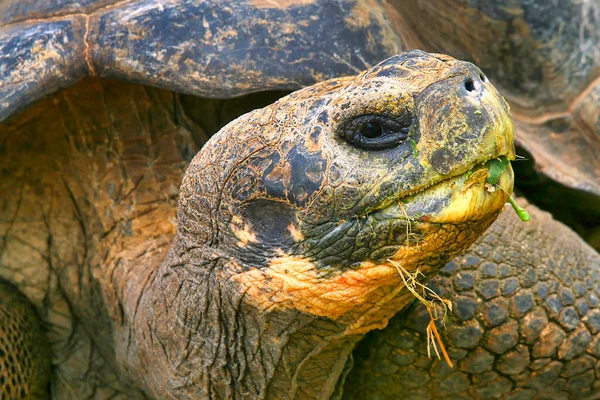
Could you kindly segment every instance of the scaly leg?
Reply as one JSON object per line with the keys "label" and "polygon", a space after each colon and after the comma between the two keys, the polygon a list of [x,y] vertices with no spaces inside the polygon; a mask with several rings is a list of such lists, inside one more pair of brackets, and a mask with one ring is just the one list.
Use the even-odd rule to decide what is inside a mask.
{"label": "scaly leg", "polygon": [[15,287],[0,280],[0,396],[1,400],[10,399],[45,399],[49,397],[49,381],[51,369],[51,357],[49,347],[39,319],[33,307],[25,297]]}

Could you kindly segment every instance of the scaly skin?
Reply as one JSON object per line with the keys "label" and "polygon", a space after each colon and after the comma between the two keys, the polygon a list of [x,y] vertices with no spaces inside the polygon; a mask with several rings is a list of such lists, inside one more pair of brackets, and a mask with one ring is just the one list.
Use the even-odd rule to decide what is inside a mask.
{"label": "scaly skin", "polygon": [[344,390],[344,399],[433,399],[442,398],[465,399],[573,399],[596,398],[600,392],[600,256],[567,227],[533,206],[527,206],[532,221],[524,225],[514,214],[513,210],[506,210],[469,251],[445,266],[428,285],[455,304],[445,330],[439,329],[455,367],[451,369],[442,361],[428,358],[424,328],[429,319],[425,308],[416,304],[392,319],[386,329],[370,333],[356,350],[353,367]]}
{"label": "scaly skin", "polygon": [[28,300],[12,286],[0,280],[0,399],[46,399],[48,395],[48,387],[51,368],[49,347],[38,317]]}
{"label": "scaly skin", "polygon": [[[92,388],[92,396],[118,395],[184,398],[262,397],[267,398],[328,398],[337,391],[353,346],[367,331],[381,326],[410,299],[389,259],[411,270],[418,268],[430,273],[455,254],[466,248],[493,222],[506,199],[504,191],[488,192],[484,186],[485,176],[472,182],[465,180],[467,171],[503,154],[513,158],[512,123],[505,102],[474,65],[416,51],[393,57],[359,76],[328,81],[290,95],[271,105],[238,118],[215,135],[192,161],[181,184],[176,232],[172,223],[174,190],[189,150],[189,135],[177,130],[166,106],[172,100],[162,92],[145,94],[147,101],[111,104],[107,114],[89,108],[90,124],[80,124],[60,114],[58,119],[68,131],[55,141],[35,143],[51,153],[31,160],[19,134],[6,135],[6,149],[16,149],[1,161],[13,179],[7,185],[21,183],[21,191],[4,191],[5,215],[1,275],[31,297],[43,318],[57,320],[52,309],[70,307],[61,324],[82,338],[82,346],[67,350],[60,332],[56,336],[55,354],[61,378],[77,375],[78,357],[93,362],[92,377],[78,376],[79,383]],[[384,149],[366,149],[373,124],[398,139]],[[36,119],[25,118],[10,125],[12,132],[35,128]],[[135,103],[139,118],[120,118],[116,111]],[[512,172],[508,169],[499,182],[506,191],[512,190]],[[45,240],[31,240],[27,230],[38,225]],[[48,245],[49,261],[37,265],[32,261],[44,252]],[[72,385],[56,383],[58,396],[66,396]],[[22,251],[24,245],[40,250],[38,254]],[[45,168],[27,169],[33,163],[46,163]],[[78,105],[67,101],[67,114]],[[160,103],[156,116],[148,107]],[[174,131],[180,134],[175,142],[169,140]],[[47,201],[40,208],[36,195]],[[115,186],[122,180],[131,187]]]}

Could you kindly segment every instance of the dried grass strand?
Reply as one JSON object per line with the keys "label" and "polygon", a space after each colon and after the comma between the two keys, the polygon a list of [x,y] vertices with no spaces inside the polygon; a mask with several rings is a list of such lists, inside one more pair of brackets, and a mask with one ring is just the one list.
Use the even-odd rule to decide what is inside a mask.
{"label": "dried grass strand", "polygon": [[[418,268],[412,273],[408,271],[399,263],[392,260],[388,260],[397,270],[405,286],[417,300],[426,307],[430,317],[430,321],[426,329],[427,339],[427,354],[431,359],[431,347],[439,359],[441,359],[440,350],[448,366],[453,369],[453,364],[447,352],[437,328],[436,321],[440,321],[445,329],[445,324],[448,310],[452,311],[452,305],[451,301],[442,298],[427,286],[418,281],[419,276],[424,276]],[[441,304],[444,312],[442,316],[438,314],[438,309],[435,302]],[[433,300],[425,299],[428,294]]]}

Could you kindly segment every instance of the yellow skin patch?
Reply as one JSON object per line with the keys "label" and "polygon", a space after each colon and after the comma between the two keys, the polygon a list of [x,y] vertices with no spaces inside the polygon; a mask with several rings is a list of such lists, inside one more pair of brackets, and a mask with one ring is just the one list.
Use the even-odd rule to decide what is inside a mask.
{"label": "yellow skin patch", "polygon": [[[262,309],[294,309],[319,316],[343,320],[358,329],[363,326],[356,324],[365,313],[372,312],[389,293],[397,294],[402,288],[402,282],[396,268],[388,263],[361,262],[355,269],[350,269],[331,277],[319,278],[317,266],[304,257],[285,255],[271,260],[269,268],[264,270],[254,269],[232,276],[233,280],[239,283],[255,305]],[[464,243],[472,243],[480,234],[475,231],[464,231],[461,227],[452,225],[442,228],[438,224],[422,223],[420,229],[429,229],[430,232],[419,246],[403,246],[390,259],[401,263],[407,270],[412,271],[418,268],[425,272],[429,269],[425,262],[430,254],[435,254],[446,246],[448,251],[461,251]],[[453,248],[454,243],[460,243],[460,248]],[[489,223],[493,222],[493,217],[489,216]],[[382,320],[392,315],[385,315]]]}
{"label": "yellow skin patch", "polygon": [[382,296],[378,293],[381,286],[397,286],[400,280],[395,268],[386,264],[380,265],[370,262],[364,262],[356,269],[348,270],[334,277],[323,279],[318,278],[317,268],[311,261],[299,256],[292,256],[286,255],[272,260],[269,269],[265,270],[254,269],[233,276],[234,280],[241,284],[256,306],[265,310],[275,308],[282,309],[296,309],[313,315],[324,316],[336,319],[351,310],[360,311],[373,305]]}
{"label": "yellow skin patch", "polygon": [[[439,223],[450,222],[457,223],[476,220],[482,212],[488,208],[495,210],[501,210],[508,199],[508,194],[513,192],[513,175],[512,168],[509,166],[500,177],[497,185],[500,189],[497,196],[491,195],[486,195],[488,192],[486,185],[488,175],[486,169],[480,169],[467,179],[462,175],[450,180],[444,185],[438,185],[432,189],[441,192],[446,185],[453,186],[452,194],[450,202],[452,206],[444,208],[441,212],[432,217],[428,222]],[[478,173],[482,171],[487,173]]]}

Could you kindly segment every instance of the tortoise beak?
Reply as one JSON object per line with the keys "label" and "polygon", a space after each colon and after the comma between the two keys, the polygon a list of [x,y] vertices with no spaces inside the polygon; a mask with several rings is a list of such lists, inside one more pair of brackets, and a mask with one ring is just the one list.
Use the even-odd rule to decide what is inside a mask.
{"label": "tortoise beak", "polygon": [[[510,114],[510,107],[504,98],[479,70],[479,74],[472,74],[478,76],[473,81],[474,90],[467,92],[465,98],[473,103],[475,107],[480,106],[493,123],[491,125],[493,128],[489,133],[486,139],[486,147],[491,148],[495,147],[497,154],[505,156],[510,160],[514,160],[516,158],[514,142],[514,127],[512,118]],[[465,79],[465,90],[469,83],[472,78]],[[472,67],[477,71],[476,67]]]}

